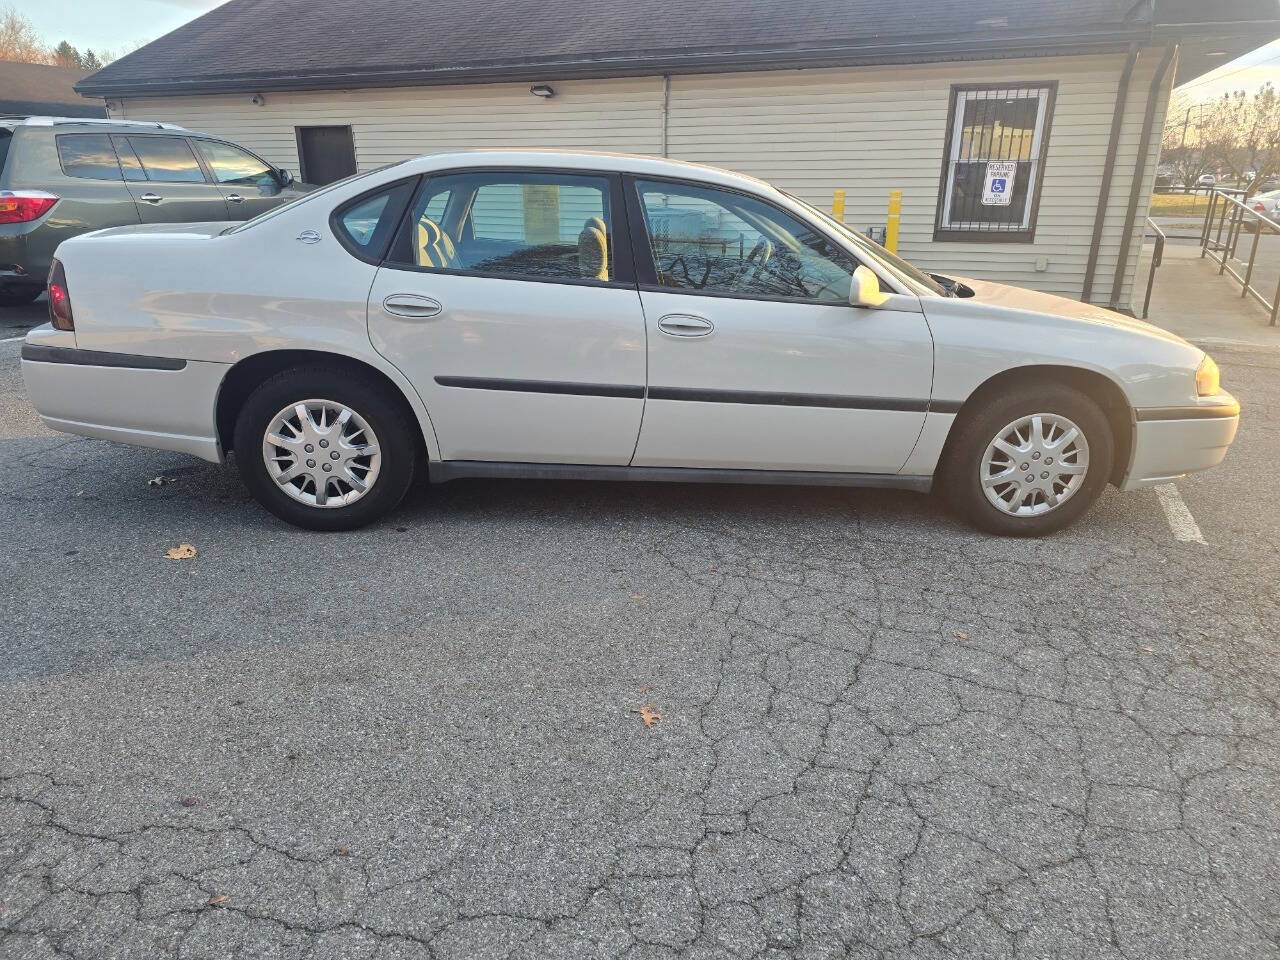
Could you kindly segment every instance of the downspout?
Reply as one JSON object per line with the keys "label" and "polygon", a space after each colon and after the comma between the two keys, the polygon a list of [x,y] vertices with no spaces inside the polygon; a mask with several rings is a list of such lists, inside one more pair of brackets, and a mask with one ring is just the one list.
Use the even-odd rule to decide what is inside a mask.
{"label": "downspout", "polygon": [[1108,207],[1126,104],[1133,70],[1138,57],[1138,43],[1130,43],[1124,63],[1117,90],[1107,150],[1098,197],[1086,270],[1080,299],[1087,303],[1091,299],[1107,208]]}
{"label": "downspout", "polygon": [[1126,271],[1139,199],[1146,176],[1147,160],[1150,150],[1156,108],[1167,72],[1177,53],[1177,43],[1170,42],[1166,47],[1165,52],[1151,82],[1143,125],[1139,140],[1139,152],[1135,166],[1119,253],[1112,285],[1110,306],[1114,309],[1119,307],[1119,296]]}
{"label": "downspout", "polygon": [[664,74],[662,78],[661,132],[661,154],[663,158],[669,158],[669,144],[668,135],[670,104],[670,75]]}

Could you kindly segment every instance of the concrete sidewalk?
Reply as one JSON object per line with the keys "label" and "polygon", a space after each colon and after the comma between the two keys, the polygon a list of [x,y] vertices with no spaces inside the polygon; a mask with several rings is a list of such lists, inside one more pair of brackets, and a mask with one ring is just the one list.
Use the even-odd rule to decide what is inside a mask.
{"label": "concrete sidewalk", "polygon": [[[1269,327],[1269,313],[1251,298],[1242,298],[1240,285],[1227,276],[1219,276],[1217,264],[1201,258],[1199,245],[1170,243],[1165,248],[1162,266],[1157,270],[1148,320],[1197,343],[1223,343],[1253,346],[1280,346],[1280,327]],[[1144,249],[1135,283],[1134,310],[1140,314],[1153,248],[1149,243]]]}

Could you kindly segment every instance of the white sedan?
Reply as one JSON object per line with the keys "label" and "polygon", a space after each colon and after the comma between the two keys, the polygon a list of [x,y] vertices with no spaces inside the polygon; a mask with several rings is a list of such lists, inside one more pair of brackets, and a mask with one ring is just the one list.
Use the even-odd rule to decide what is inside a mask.
{"label": "white sedan", "polygon": [[641,157],[551,152],[487,152],[423,157],[334,184],[243,224],[151,225],[99,231],[62,243],[50,279],[51,323],[30,331],[22,350],[22,373],[43,422],[60,431],[184,452],[219,463],[233,450],[246,485],[269,511],[300,526],[331,530],[365,525],[398,506],[416,474],[435,482],[482,476],[937,488],[959,513],[988,532],[1032,536],[1060,528],[1085,512],[1109,481],[1126,491],[1220,463],[1237,429],[1240,406],[1219,387],[1217,367],[1201,350],[1156,327],[1074,301],[981,281],[927,275],[801,201],[758,180],[711,168]]}

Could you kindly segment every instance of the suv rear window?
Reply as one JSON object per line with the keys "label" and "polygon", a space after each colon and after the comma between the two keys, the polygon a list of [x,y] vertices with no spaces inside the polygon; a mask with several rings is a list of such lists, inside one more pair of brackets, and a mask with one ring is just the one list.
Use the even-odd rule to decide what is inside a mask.
{"label": "suv rear window", "polygon": [[108,134],[72,134],[55,137],[62,171],[69,177],[102,180],[122,180],[120,165]]}

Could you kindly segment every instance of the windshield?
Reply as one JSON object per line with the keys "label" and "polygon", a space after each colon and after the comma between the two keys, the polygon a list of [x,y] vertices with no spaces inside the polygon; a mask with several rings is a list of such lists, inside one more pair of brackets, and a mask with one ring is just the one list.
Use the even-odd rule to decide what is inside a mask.
{"label": "windshield", "polygon": [[944,287],[913,265],[807,202],[790,194],[785,195],[818,217],[827,225],[874,258],[886,264],[913,285],[930,294],[938,296],[948,296]]}
{"label": "windshield", "polygon": [[402,164],[408,161],[401,161],[384,165],[375,169],[352,175],[311,191],[270,209],[259,215],[223,231],[223,235],[237,233],[255,226],[297,206],[323,196],[334,190],[359,179],[364,178]]}

